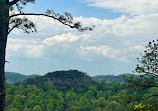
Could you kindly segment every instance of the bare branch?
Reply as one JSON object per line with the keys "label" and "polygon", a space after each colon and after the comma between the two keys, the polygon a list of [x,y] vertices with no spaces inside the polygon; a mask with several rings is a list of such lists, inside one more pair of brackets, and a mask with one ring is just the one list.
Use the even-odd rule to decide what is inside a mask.
{"label": "bare branch", "polygon": [[10,2],[9,3],[10,7],[11,6],[19,2],[21,0],[14,0]]}

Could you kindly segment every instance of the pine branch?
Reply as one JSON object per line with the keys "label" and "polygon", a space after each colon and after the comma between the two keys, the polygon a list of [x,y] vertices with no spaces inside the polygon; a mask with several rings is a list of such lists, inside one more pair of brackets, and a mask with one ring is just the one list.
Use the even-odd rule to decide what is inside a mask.
{"label": "pine branch", "polygon": [[72,21],[69,22],[69,20],[67,23],[66,18],[63,19],[57,16],[53,15],[43,14],[29,13],[18,13],[20,14],[15,14],[10,16],[9,19],[14,18],[12,17],[23,16],[44,16],[49,18],[53,18],[53,19],[58,21],[63,24],[71,28],[74,28],[79,30],[80,31],[90,30],[89,31],[93,30],[93,27],[95,26],[89,27],[83,27],[85,28],[81,27],[81,26],[79,22],[75,23],[72,23]]}

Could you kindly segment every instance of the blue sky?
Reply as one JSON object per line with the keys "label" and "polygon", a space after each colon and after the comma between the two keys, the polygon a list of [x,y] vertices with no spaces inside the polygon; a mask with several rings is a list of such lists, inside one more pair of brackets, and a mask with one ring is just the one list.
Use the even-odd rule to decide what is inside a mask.
{"label": "blue sky", "polygon": [[59,1],[53,0],[47,0],[47,2],[44,1],[46,0],[37,0],[35,4],[31,5],[28,6],[27,10],[29,11],[33,11],[38,13],[39,12],[43,12],[48,9],[53,9],[54,11],[63,14],[61,13],[67,12],[71,13],[74,17],[82,16],[87,17],[94,17],[102,19],[113,19],[122,15],[122,13],[114,11],[111,9],[105,9],[98,7],[96,7],[88,6],[89,3],[92,3],[87,1],[81,0],[57,0]]}
{"label": "blue sky", "polygon": [[38,28],[38,33],[32,34],[27,35],[22,33],[17,30],[13,30],[9,36],[7,50],[7,60],[10,61],[10,64],[6,64],[6,71],[19,72],[25,74],[38,74],[43,75],[50,71],[63,70],[75,69],[80,70],[86,72],[91,76],[98,75],[115,74],[116,75],[124,73],[132,73],[137,63],[136,57],[140,57],[140,53],[142,53],[146,44],[150,41],[157,38],[158,33],[157,29],[158,25],[158,10],[157,6],[158,4],[158,0],[151,0],[150,2],[147,0],[132,0],[134,1],[128,0],[109,0],[46,0],[36,0],[36,4],[29,4],[25,9],[26,12],[33,12],[40,13],[45,12],[46,9],[52,9],[56,12],[61,13],[67,12],[71,13],[76,21],[80,21],[83,26],[90,26],[95,25],[96,27],[93,31],[79,32],[77,30],[71,29],[63,25],[58,22],[48,18],[42,17],[29,16],[28,18],[34,22],[35,22]]}

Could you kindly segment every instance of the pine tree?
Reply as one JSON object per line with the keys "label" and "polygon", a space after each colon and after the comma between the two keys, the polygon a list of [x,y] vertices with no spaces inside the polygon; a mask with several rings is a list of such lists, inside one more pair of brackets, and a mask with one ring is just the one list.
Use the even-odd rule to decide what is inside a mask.
{"label": "pine tree", "polygon": [[[140,74],[138,77],[130,76],[132,77],[124,77],[125,83],[125,88],[128,88],[130,93],[132,94],[128,96],[128,102],[135,101],[146,101],[150,100],[152,104],[153,105],[150,105],[149,109],[152,108],[157,108],[158,106],[158,104],[156,102],[158,102],[158,93],[151,94],[147,96],[143,95],[143,92],[147,91],[152,88],[156,88],[153,90],[157,90],[157,93],[158,91],[158,40],[156,41],[153,40],[151,43],[150,41],[146,47],[145,45],[145,50],[143,54],[141,54],[141,58],[137,58],[138,62],[137,66],[136,67],[134,72]],[[133,94],[134,92],[139,92],[134,94]],[[155,102],[153,102],[154,100]],[[144,108],[146,108],[145,106]]]}

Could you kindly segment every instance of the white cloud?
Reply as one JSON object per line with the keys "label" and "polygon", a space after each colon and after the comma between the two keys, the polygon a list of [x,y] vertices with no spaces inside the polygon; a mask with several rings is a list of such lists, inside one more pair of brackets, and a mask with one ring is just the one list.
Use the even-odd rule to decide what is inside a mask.
{"label": "white cloud", "polygon": [[142,15],[136,16],[132,18],[130,18],[124,15],[120,17],[113,20],[111,20],[103,19],[103,20],[95,18],[86,18],[80,17],[76,19],[79,21],[80,21],[86,25],[90,26],[92,24],[96,26],[97,27],[93,29],[95,30],[90,33],[94,33],[92,34],[99,36],[105,35],[106,36],[108,34],[112,34],[116,36],[120,36],[139,35],[147,35],[145,34],[152,35],[158,35],[157,29],[158,25],[158,21],[157,23],[158,17],[158,13],[154,13],[156,14]]}
{"label": "white cloud", "polygon": [[51,45],[59,44],[66,43],[72,43],[77,41],[80,40],[85,39],[83,38],[87,36],[81,35],[83,36],[77,36],[73,34],[69,33],[67,34],[57,35],[53,37],[49,38],[46,38],[43,42],[44,44]]}
{"label": "white cloud", "polygon": [[42,56],[43,54],[43,49],[44,47],[39,41],[35,40],[31,40],[15,39],[10,39],[9,37],[8,42],[7,49],[8,53],[7,51],[7,56],[12,56],[10,57],[15,56],[19,56],[30,57],[37,58]]}
{"label": "white cloud", "polygon": [[158,11],[158,0],[86,0],[84,1],[89,1],[89,3],[90,1],[89,6],[94,6],[104,8],[112,9],[116,11],[124,12],[129,13],[133,15],[147,14],[152,13],[157,13]]}
{"label": "white cloud", "polygon": [[14,38],[10,39],[9,37],[8,42],[7,50],[8,52],[8,56],[21,56],[37,58],[46,56],[50,55],[51,57],[53,54],[57,54],[63,52],[61,51],[65,52],[65,50],[68,50],[74,48],[74,50],[82,44],[82,40],[83,40],[88,36],[84,35],[81,35],[79,36],[69,33],[66,34],[58,35],[48,38],[47,38],[43,40],[38,40],[20,39],[19,38],[13,39]]}
{"label": "white cloud", "polygon": [[[31,17],[30,19],[36,23],[38,28],[38,34],[30,35],[32,40],[24,39],[9,39],[8,48],[8,56],[21,56],[37,58],[47,58],[49,59],[53,57],[57,58],[60,56],[66,56],[79,58],[85,60],[91,60],[103,58],[108,59],[112,59],[122,61],[129,61],[133,58],[138,58],[139,54],[143,49],[144,45],[149,41],[156,38],[154,37],[158,35],[157,26],[158,28],[158,13],[152,13],[148,14],[142,14],[132,17],[132,18],[125,15],[118,18],[112,20],[104,19],[100,19],[92,17],[93,18],[77,17],[74,20],[79,21],[85,26],[90,26],[94,25],[96,26],[93,31],[85,32],[81,33],[73,30],[65,26],[58,22],[54,21],[50,19],[39,17]],[[23,36],[20,33],[14,32],[9,36],[16,37],[16,35]],[[35,40],[37,36],[40,40]],[[67,33],[70,32],[72,33]]]}
{"label": "white cloud", "polygon": [[89,38],[88,36],[84,35],[75,35],[71,33],[66,33],[68,34],[57,35],[53,37],[47,38],[43,40],[36,40],[16,39],[10,39],[8,40],[8,44],[7,51],[8,51],[7,55],[10,57],[14,56],[18,56],[36,58],[43,58],[52,59],[52,57],[57,57],[55,58],[60,59],[60,57],[58,56],[62,55],[62,57],[66,57],[65,56],[78,58],[78,57],[82,60],[92,60],[90,61],[96,60],[102,58],[119,60],[120,61],[128,61],[129,57],[129,54],[135,53],[143,49],[141,45],[136,45],[132,47],[122,48],[123,47],[117,48],[115,48],[111,46],[103,45],[98,45],[98,46],[90,44],[89,45],[86,43]]}
{"label": "white cloud", "polygon": [[86,47],[80,47],[80,52],[82,56],[97,55],[103,56],[109,58],[114,58],[112,59],[117,58],[117,56],[120,52],[117,50],[113,49],[108,46],[90,46]]}

